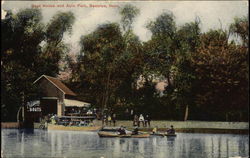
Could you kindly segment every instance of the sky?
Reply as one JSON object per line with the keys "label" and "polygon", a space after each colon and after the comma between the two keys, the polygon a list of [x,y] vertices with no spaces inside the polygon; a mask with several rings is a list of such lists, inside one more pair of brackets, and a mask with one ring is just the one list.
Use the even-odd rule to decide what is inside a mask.
{"label": "sky", "polygon": [[[43,20],[46,24],[57,11],[72,11],[76,18],[76,20],[73,26],[73,30],[71,35],[67,34],[65,35],[64,40],[71,48],[71,53],[77,53],[79,50],[79,41],[81,36],[90,33],[95,30],[98,25],[108,22],[120,22],[119,9],[125,4],[129,3],[140,9],[140,15],[136,18],[133,26],[135,34],[143,41],[150,40],[151,34],[145,27],[148,22],[155,19],[158,16],[165,11],[170,11],[174,14],[177,26],[180,26],[188,22],[193,22],[198,15],[201,21],[201,29],[203,33],[211,29],[216,29],[220,28],[227,29],[234,19],[236,17],[248,16],[248,1],[141,1],[131,2],[89,1],[19,1],[4,1],[2,4],[2,10],[1,14],[3,19],[5,14],[4,10],[11,10],[16,13],[19,9],[30,8],[35,5],[55,5],[55,7],[47,7],[49,6],[40,7],[43,15]],[[81,5],[86,5],[87,7],[78,7],[79,3]],[[99,7],[89,7],[91,5],[99,5]],[[104,8],[100,5],[106,5],[108,8]],[[64,5],[64,7],[58,6],[59,4]],[[66,7],[67,5],[71,5],[71,7]],[[113,5],[113,7],[109,7],[109,5]]]}

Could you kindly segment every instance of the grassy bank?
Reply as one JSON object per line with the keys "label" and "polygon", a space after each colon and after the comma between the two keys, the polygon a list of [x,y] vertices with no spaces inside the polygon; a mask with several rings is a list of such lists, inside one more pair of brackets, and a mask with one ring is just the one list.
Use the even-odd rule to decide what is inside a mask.
{"label": "grassy bank", "polygon": [[[170,127],[170,124],[174,126],[176,130],[176,132],[183,133],[210,133],[231,134],[248,134],[249,132],[249,123],[247,122],[217,122],[197,121],[167,121],[161,120],[163,121],[152,121],[151,123],[151,127],[140,127],[139,130],[143,131],[148,132],[152,131],[153,127],[157,126],[159,131],[166,131],[166,127]],[[13,122],[1,122],[1,128],[10,128],[17,129],[23,126],[21,123]],[[133,130],[132,121],[120,121],[118,120],[115,127],[118,127],[122,125],[127,127],[128,130]],[[97,120],[93,122],[97,125],[102,125],[102,122]],[[38,128],[42,124],[38,123],[34,123],[34,128]],[[108,128],[112,128],[115,126],[107,126],[103,125]]]}

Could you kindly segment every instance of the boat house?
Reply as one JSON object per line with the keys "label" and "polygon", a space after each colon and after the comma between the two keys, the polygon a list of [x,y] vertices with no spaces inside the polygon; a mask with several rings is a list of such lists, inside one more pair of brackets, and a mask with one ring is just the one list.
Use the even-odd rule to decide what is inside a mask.
{"label": "boat house", "polygon": [[32,83],[38,86],[41,92],[41,97],[39,101],[39,102],[41,109],[41,116],[45,116],[49,114],[57,114],[57,116],[61,116],[68,115],[70,116],[71,113],[80,113],[81,109],[90,107],[90,103],[85,102],[77,100],[77,95],[70,89],[61,81],[57,78],[45,75],[43,75]]}

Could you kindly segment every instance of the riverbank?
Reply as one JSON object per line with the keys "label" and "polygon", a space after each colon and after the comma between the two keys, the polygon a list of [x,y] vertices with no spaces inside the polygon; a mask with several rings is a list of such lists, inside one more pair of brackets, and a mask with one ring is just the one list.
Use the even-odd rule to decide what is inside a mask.
{"label": "riverbank", "polygon": [[18,122],[1,122],[1,128],[15,129],[21,128],[22,127],[22,123]]}
{"label": "riverbank", "polygon": [[[176,130],[176,132],[185,133],[218,133],[239,134],[248,134],[249,132],[249,122],[225,122],[205,121],[174,121],[159,120],[155,121],[151,121],[151,126],[149,127],[140,127],[139,130],[144,131],[152,131],[153,128],[157,126],[159,130],[160,131],[164,131],[172,125],[173,125]],[[16,122],[1,122],[1,128],[19,128],[22,126]],[[122,125],[126,127],[128,129],[133,129],[133,122],[131,121],[118,120],[115,127],[118,127]],[[99,120],[95,120],[94,123],[96,125],[102,125],[102,122]],[[34,128],[38,128],[42,124],[38,123],[34,123]],[[114,128],[114,126],[104,125],[105,128]]]}

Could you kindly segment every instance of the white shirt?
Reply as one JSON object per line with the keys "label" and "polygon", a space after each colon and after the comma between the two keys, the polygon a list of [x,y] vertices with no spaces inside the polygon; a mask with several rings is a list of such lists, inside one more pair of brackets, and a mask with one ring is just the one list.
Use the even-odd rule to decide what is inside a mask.
{"label": "white shirt", "polygon": [[139,117],[139,121],[144,121],[144,117],[142,115]]}

